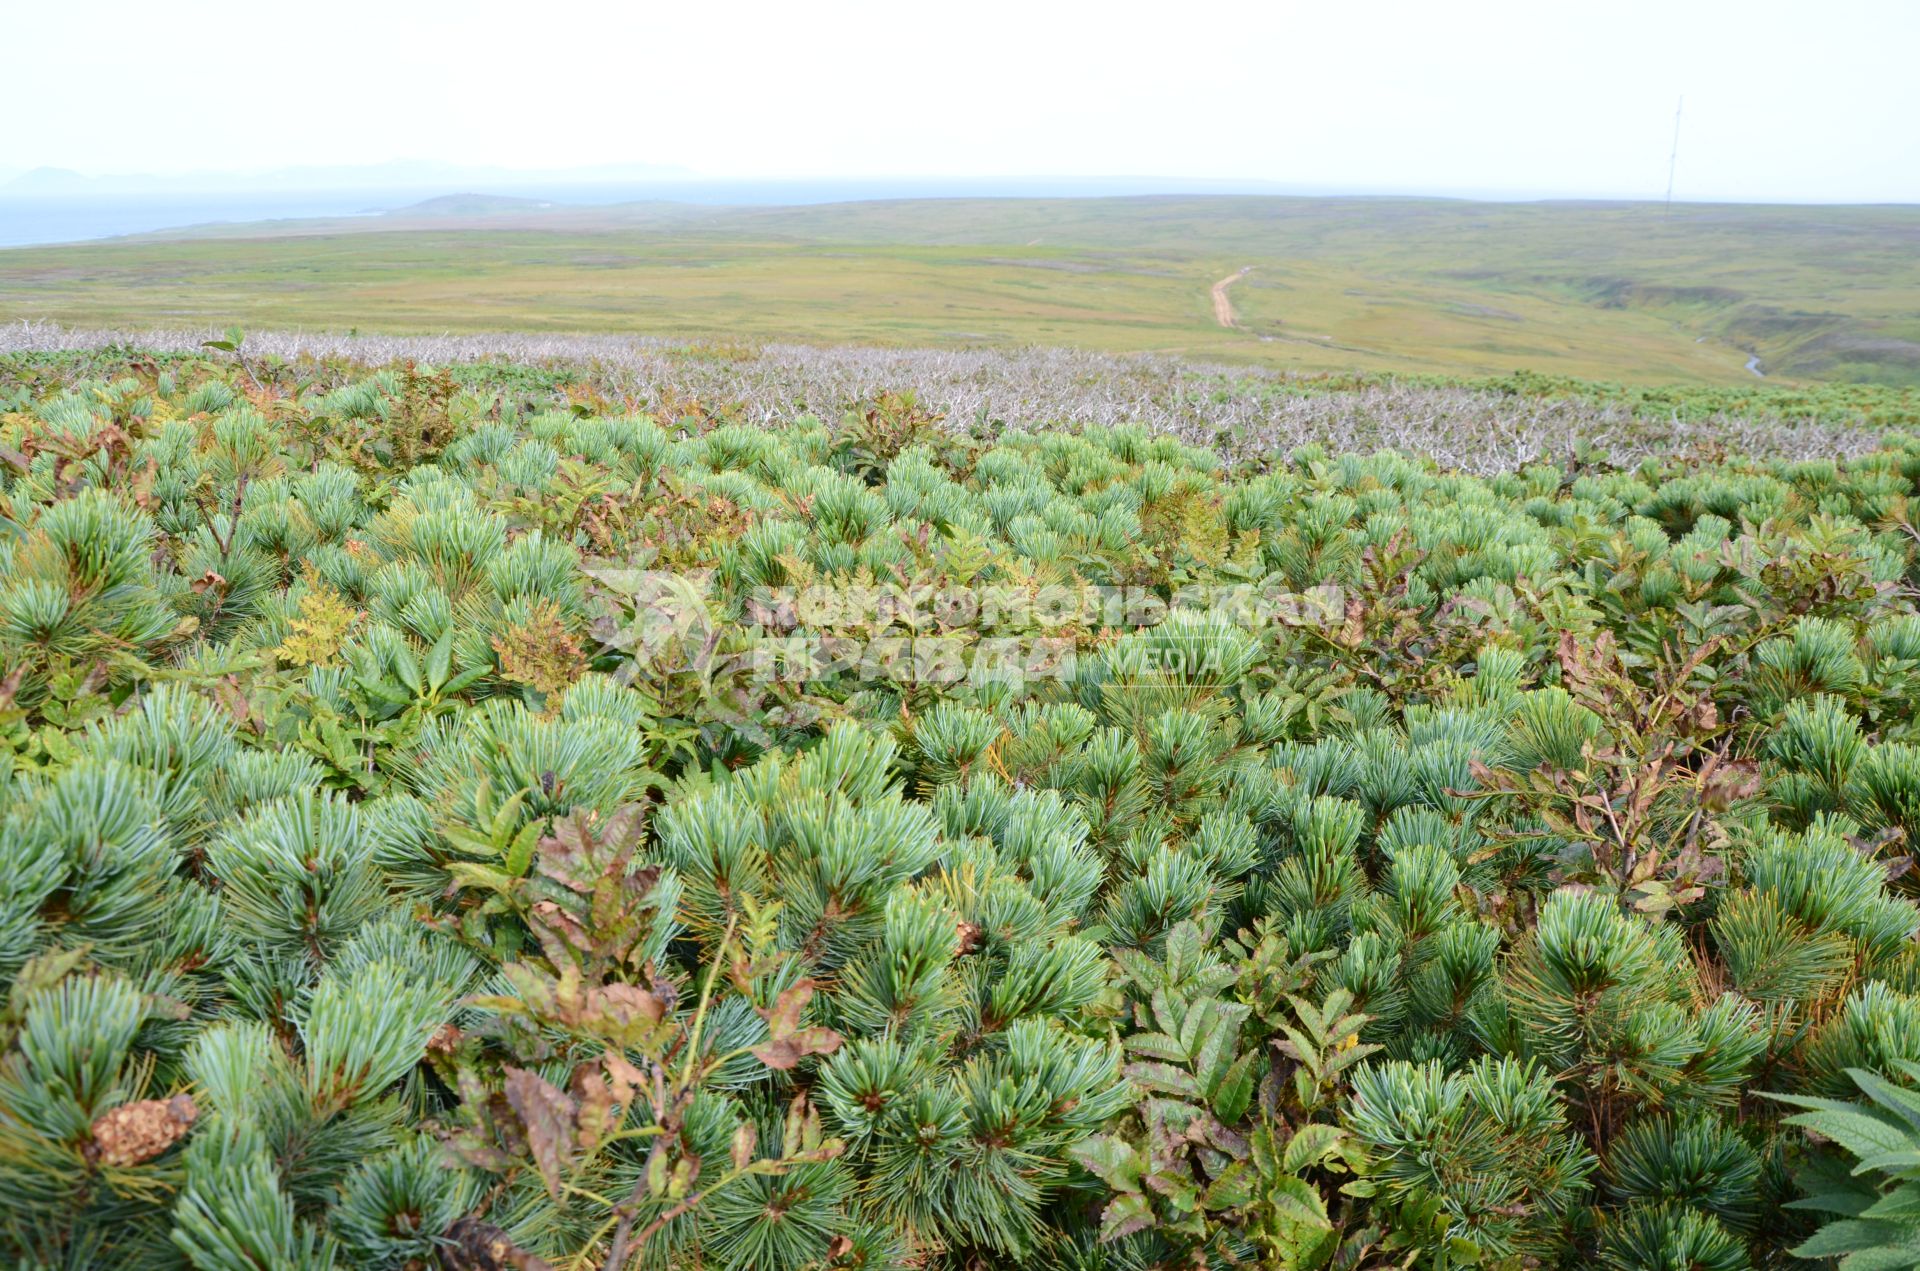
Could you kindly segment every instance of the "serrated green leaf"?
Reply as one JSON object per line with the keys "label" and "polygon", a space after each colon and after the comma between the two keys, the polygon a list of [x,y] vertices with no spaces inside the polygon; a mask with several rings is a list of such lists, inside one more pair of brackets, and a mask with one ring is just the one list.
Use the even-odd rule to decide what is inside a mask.
{"label": "serrated green leaf", "polygon": [[1857,1157],[1903,1150],[1909,1146],[1909,1138],[1900,1128],[1879,1117],[1846,1105],[1839,1108],[1796,1114],[1785,1119],[1788,1123],[1807,1128],[1839,1144]]}
{"label": "serrated green leaf", "polygon": [[365,675],[356,675],[355,682],[370,696],[395,706],[407,706],[414,700],[414,696],[408,692],[404,688],[385,678]]}
{"label": "serrated green leaf", "polygon": [[1069,1155],[1114,1190],[1122,1192],[1139,1191],[1141,1178],[1147,1164],[1145,1157],[1129,1144],[1113,1135],[1096,1135],[1069,1148]]}
{"label": "serrated green leaf", "polygon": [[1316,1166],[1338,1151],[1346,1136],[1346,1132],[1336,1125],[1321,1123],[1308,1123],[1299,1127],[1288,1141],[1281,1158],[1282,1169],[1297,1174],[1308,1168]]}
{"label": "serrated green leaf", "polygon": [[1283,1176],[1273,1181],[1266,1194],[1266,1200],[1279,1214],[1295,1222],[1321,1229],[1330,1229],[1332,1224],[1326,1210],[1324,1200],[1312,1186],[1303,1180],[1292,1176]]}
{"label": "serrated green leaf", "polygon": [[541,837],[539,824],[535,823],[524,826],[513,839],[504,855],[503,871],[511,877],[519,878],[525,877],[530,867]]}
{"label": "serrated green leaf", "polygon": [[1256,1052],[1247,1052],[1219,1079],[1210,1101],[1215,1113],[1223,1123],[1232,1124],[1238,1122],[1249,1106],[1256,1087],[1256,1080],[1253,1070],[1255,1062],[1259,1057]]}
{"label": "serrated green leaf", "polygon": [[1102,1214],[1099,1239],[1103,1242],[1116,1240],[1154,1226],[1154,1217],[1150,1200],[1140,1193],[1128,1193],[1118,1196],[1108,1204]]}
{"label": "serrated green leaf", "polygon": [[1137,1083],[1147,1088],[1196,1100],[1204,1099],[1204,1092],[1191,1074],[1172,1065],[1154,1062],[1130,1064],[1125,1067],[1126,1074]]}
{"label": "serrated green leaf", "polygon": [[503,893],[510,892],[518,881],[515,877],[497,868],[473,862],[449,862],[446,867],[457,885]]}
{"label": "serrated green leaf", "polygon": [[1244,1162],[1234,1162],[1213,1179],[1205,1191],[1202,1202],[1204,1209],[1216,1213],[1239,1209],[1250,1203],[1254,1197],[1254,1179]]}
{"label": "serrated green leaf", "polygon": [[1903,1229],[1897,1224],[1857,1219],[1843,1219],[1824,1226],[1810,1238],[1792,1250],[1795,1257],[1820,1258],[1835,1257],[1859,1251],[1885,1249],[1897,1245]]}
{"label": "serrated green leaf", "polygon": [[1920,1184],[1909,1183],[1897,1187],[1874,1202],[1871,1206],[1859,1211],[1855,1216],[1873,1220],[1920,1220]]}
{"label": "serrated green leaf", "polygon": [[1186,1064],[1189,1056],[1175,1039],[1164,1034],[1155,1032],[1133,1035],[1124,1039],[1123,1046],[1128,1051],[1148,1058],[1181,1065]]}

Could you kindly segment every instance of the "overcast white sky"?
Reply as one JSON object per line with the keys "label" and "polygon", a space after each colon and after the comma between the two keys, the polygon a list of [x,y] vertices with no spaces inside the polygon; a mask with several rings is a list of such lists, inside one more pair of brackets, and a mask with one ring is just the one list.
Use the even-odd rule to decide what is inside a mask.
{"label": "overcast white sky", "polygon": [[625,162],[677,164],[714,177],[1125,175],[1231,178],[1368,190],[1565,192],[1658,197],[1665,187],[1675,99],[1685,93],[1678,198],[1920,201],[1920,0],[1258,0],[1164,0],[1151,4],[989,0],[937,6],[905,0],[675,0],[337,0],[244,4],[220,0],[0,0],[0,46],[10,53],[0,92],[0,174],[49,164],[95,174],[370,163],[402,158],[539,168]]}

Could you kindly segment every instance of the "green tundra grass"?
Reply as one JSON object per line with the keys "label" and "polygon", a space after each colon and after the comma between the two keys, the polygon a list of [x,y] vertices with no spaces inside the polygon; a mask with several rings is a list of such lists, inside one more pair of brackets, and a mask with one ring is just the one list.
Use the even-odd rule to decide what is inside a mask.
{"label": "green tundra grass", "polygon": [[[162,327],[226,324],[374,331],[595,331],[758,342],[772,339],[905,345],[1060,345],[1115,352],[1151,352],[1295,369],[1482,376],[1521,370],[1639,383],[1751,384],[1750,358],[1772,379],[1920,384],[1920,210],[1903,207],[1795,207],[1590,203],[1493,204],[1443,200],[1153,196],[1149,198],[884,201],[795,208],[703,208],[665,203],[533,211],[460,204],[458,216],[409,213],[341,221],[282,222],[0,253],[0,318]],[[1217,320],[1212,286],[1244,269],[1226,293],[1234,326]]]}

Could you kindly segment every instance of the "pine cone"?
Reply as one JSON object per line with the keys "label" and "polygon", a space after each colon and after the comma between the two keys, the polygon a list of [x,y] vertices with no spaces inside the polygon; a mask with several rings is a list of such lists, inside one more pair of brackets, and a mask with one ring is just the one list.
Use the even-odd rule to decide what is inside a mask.
{"label": "pine cone", "polygon": [[446,1231],[440,1257],[450,1271],[552,1271],[549,1263],[518,1248],[500,1227],[468,1215],[457,1220]]}
{"label": "pine cone", "polygon": [[148,1161],[160,1155],[186,1134],[199,1113],[191,1096],[180,1094],[167,1099],[145,1100],[126,1104],[103,1113],[91,1126],[92,1141],[88,1149],[89,1158],[99,1164],[112,1167],[127,1167]]}

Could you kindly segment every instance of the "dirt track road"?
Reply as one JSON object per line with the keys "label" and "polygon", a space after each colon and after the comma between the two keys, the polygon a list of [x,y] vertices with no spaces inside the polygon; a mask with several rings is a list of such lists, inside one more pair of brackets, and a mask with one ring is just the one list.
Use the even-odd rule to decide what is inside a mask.
{"label": "dirt track road", "polygon": [[1252,271],[1252,266],[1245,266],[1234,273],[1214,283],[1211,289],[1211,294],[1214,316],[1221,327],[1232,329],[1238,326],[1232,304],[1228,295],[1228,288]]}

